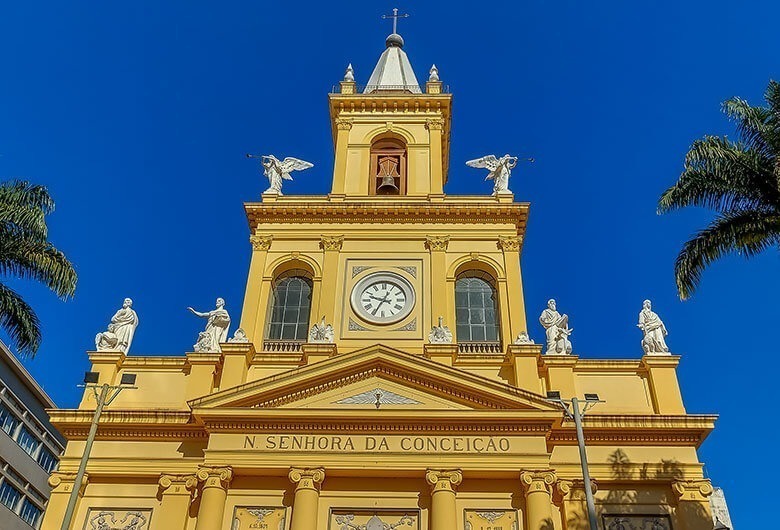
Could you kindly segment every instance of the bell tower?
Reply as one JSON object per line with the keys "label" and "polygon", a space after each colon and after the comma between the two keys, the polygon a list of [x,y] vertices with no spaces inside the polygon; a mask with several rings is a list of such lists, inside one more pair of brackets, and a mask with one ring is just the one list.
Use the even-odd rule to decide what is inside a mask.
{"label": "bell tower", "polygon": [[335,159],[331,197],[336,200],[352,196],[401,196],[443,198],[443,188],[447,177],[452,97],[443,90],[435,64],[431,69],[424,93],[420,88],[412,66],[404,50],[404,39],[395,32],[386,37],[386,46],[365,86],[359,86],[355,81],[352,65],[348,67],[338,91],[329,95],[329,102],[335,151]]}
{"label": "bell tower", "polygon": [[506,347],[527,330],[519,260],[529,205],[515,202],[511,192],[462,196],[445,195],[444,188],[448,175],[452,98],[441,82],[436,65],[430,68],[427,81],[421,86],[404,49],[404,39],[393,29],[365,85],[358,84],[352,64],[328,100],[335,154],[332,189],[326,197],[264,192],[262,202],[244,204],[252,232],[253,253],[240,325],[260,353],[297,363],[313,363],[318,359],[379,344],[411,353],[457,359],[484,354],[476,371],[499,380],[510,380],[503,363]]}

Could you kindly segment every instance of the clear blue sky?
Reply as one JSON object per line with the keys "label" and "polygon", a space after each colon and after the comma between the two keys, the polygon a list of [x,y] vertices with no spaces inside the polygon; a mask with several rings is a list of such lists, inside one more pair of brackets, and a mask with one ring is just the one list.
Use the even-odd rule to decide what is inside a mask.
{"label": "clear blue sky", "polygon": [[[716,430],[699,451],[714,482],[724,487],[736,525],[748,528],[766,519],[774,489],[756,486],[755,473],[780,474],[778,458],[752,455],[752,437],[772,425],[778,360],[778,256],[775,251],[749,262],[736,257],[721,261],[706,272],[701,289],[690,302],[679,302],[674,288],[672,263],[682,242],[712,216],[703,210],[658,217],[654,211],[658,195],[678,176],[687,147],[703,134],[734,134],[718,105],[735,94],[759,104],[769,79],[779,77],[778,2],[767,1],[550,2],[538,0],[500,3],[406,2],[396,6],[414,16],[399,23],[410,59],[421,81],[434,61],[454,94],[451,164],[447,193],[491,193],[480,171],[468,169],[462,161],[489,153],[516,153],[536,157],[534,166],[520,168],[512,187],[517,199],[533,203],[522,261],[531,336],[543,337],[536,316],[551,296],[571,318],[575,351],[583,357],[639,358],[641,351],[636,319],[643,298],[651,298],[670,331],[668,343],[683,359],[678,373],[689,412],[722,414]],[[132,353],[178,355],[190,349],[202,324],[184,308],[211,308],[216,296],[224,296],[235,318],[240,312],[250,251],[242,201],[255,201],[267,184],[244,152],[299,156],[317,165],[285,186],[288,194],[328,192],[333,160],[326,96],[351,61],[359,82],[365,82],[383,48],[389,24],[378,17],[395,6],[388,2],[217,2],[150,1],[74,2],[5,2],[0,15],[0,178],[21,177],[49,186],[58,206],[50,218],[51,238],[75,262],[80,279],[76,299],[64,304],[40,286],[15,283],[42,318],[46,338],[36,358],[25,363],[60,406],[76,406],[88,348],[126,295],[133,298],[140,318]]]}

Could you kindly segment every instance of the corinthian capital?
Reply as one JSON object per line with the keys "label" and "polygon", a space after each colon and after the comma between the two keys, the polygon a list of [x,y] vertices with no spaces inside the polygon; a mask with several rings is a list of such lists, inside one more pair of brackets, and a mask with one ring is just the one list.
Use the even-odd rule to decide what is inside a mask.
{"label": "corinthian capital", "polygon": [[426,240],[425,244],[426,248],[432,251],[446,251],[448,247],[450,236],[444,235],[442,236],[426,236]]}
{"label": "corinthian capital", "polygon": [[290,481],[297,484],[296,491],[300,489],[310,489],[318,491],[325,478],[325,472],[324,468],[296,468],[294,467],[290,469],[288,476]]}
{"label": "corinthian capital", "polygon": [[196,474],[197,481],[200,483],[202,488],[216,488],[227,489],[233,477],[233,473],[232,468],[228,466],[224,467],[208,467],[204,466],[199,469]]}
{"label": "corinthian capital", "polygon": [[499,236],[498,241],[498,245],[501,250],[508,251],[519,251],[522,246],[523,240],[523,236]]}
{"label": "corinthian capital", "polygon": [[323,250],[328,251],[340,251],[342,247],[344,239],[344,235],[335,235],[329,236],[323,235],[321,237],[321,241],[320,245]]}
{"label": "corinthian capital", "polygon": [[696,480],[676,480],[672,482],[672,488],[678,497],[678,501],[686,501],[705,502],[709,496],[713,493],[713,488],[709,479],[698,479]]}
{"label": "corinthian capital", "polygon": [[353,125],[353,121],[350,119],[340,118],[336,118],[335,121],[336,126],[337,130],[349,130],[351,129]]}
{"label": "corinthian capital", "polygon": [[426,480],[431,487],[433,492],[442,491],[454,491],[454,487],[462,482],[462,472],[459,470],[444,470],[428,469],[426,472]]}
{"label": "corinthian capital", "polygon": [[442,130],[444,125],[444,120],[440,119],[427,119],[425,125],[427,129],[432,130]]}
{"label": "corinthian capital", "polygon": [[191,495],[197,487],[198,483],[198,477],[194,474],[162,474],[157,482],[163,494],[184,495]]}
{"label": "corinthian capital", "polygon": [[249,239],[254,251],[255,250],[269,250],[274,236],[270,235],[252,234]]}
{"label": "corinthian capital", "polygon": [[521,472],[520,479],[526,496],[532,493],[539,492],[544,492],[548,494],[552,494],[552,487],[557,479],[555,472],[552,470],[527,470]]}

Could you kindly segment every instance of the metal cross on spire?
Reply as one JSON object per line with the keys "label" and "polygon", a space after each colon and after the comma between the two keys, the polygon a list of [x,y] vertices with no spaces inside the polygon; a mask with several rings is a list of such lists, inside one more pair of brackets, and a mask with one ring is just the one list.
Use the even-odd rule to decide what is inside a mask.
{"label": "metal cross on spire", "polygon": [[406,18],[410,16],[409,14],[403,14],[399,15],[398,13],[399,9],[395,8],[394,7],[392,15],[382,15],[382,19],[386,19],[393,18],[393,34],[397,34],[397,22],[399,18]]}

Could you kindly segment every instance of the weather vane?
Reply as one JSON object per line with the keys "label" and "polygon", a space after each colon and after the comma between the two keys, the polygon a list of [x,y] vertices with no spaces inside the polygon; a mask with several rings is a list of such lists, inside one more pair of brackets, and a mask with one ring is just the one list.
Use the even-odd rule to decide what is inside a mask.
{"label": "weather vane", "polygon": [[393,34],[397,34],[397,22],[399,18],[407,18],[411,15],[407,14],[403,14],[399,15],[398,13],[399,9],[395,8],[394,7],[392,15],[382,15],[382,19],[386,19],[393,18]]}

